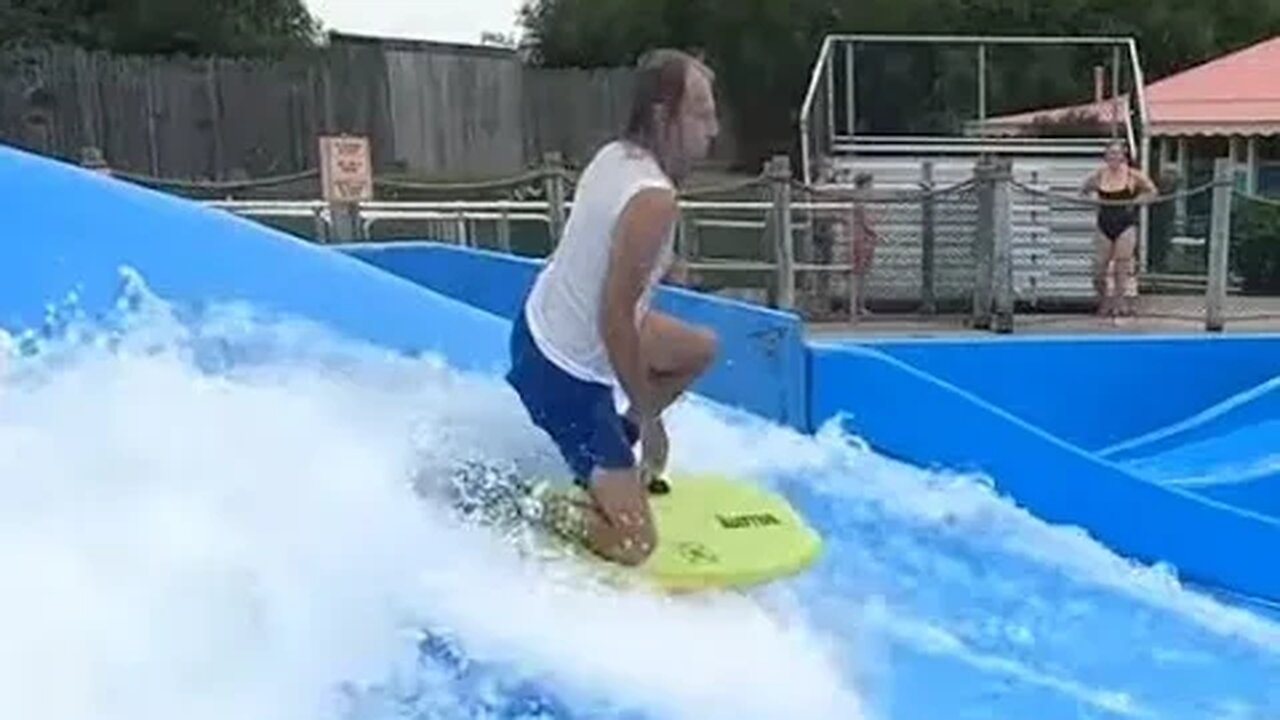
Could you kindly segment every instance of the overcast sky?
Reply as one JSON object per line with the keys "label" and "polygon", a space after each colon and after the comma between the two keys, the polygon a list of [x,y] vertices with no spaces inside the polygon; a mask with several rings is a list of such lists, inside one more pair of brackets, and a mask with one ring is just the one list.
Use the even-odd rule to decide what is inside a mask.
{"label": "overcast sky", "polygon": [[509,34],[516,30],[516,16],[522,0],[305,0],[307,6],[328,30],[406,38],[471,43],[479,43],[482,31],[494,31]]}

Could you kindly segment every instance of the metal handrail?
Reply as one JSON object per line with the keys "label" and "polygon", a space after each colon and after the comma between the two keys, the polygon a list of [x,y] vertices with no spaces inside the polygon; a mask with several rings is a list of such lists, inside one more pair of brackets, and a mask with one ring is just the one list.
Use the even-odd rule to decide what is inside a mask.
{"label": "metal handrail", "polygon": [[854,142],[839,143],[835,146],[842,149],[891,154],[922,154],[1009,153],[1034,151],[1045,155],[1098,155],[1098,148],[1082,145],[1047,142],[1040,144],[1010,144],[999,140],[986,139],[976,142],[957,142],[950,144],[928,144],[905,141],[896,144],[884,143],[865,144]]}
{"label": "metal handrail", "polygon": [[833,36],[829,35],[824,38],[818,58],[811,73],[809,84],[802,106],[799,120],[801,136],[802,170],[802,180],[806,183],[810,183],[814,180],[810,177],[811,168],[809,126],[812,108],[822,74],[829,61],[829,54],[834,42]]}
{"label": "metal handrail", "polygon": [[[546,201],[496,201],[453,201],[431,202],[407,201],[403,202],[389,201],[361,203],[358,210],[362,217],[385,219],[399,218],[414,219],[456,218],[461,215],[478,219],[544,219],[549,206]],[[260,215],[277,213],[282,215],[305,214],[309,215],[328,211],[328,205],[321,201],[258,201],[246,200],[242,201],[204,201],[206,205],[229,211]],[[700,211],[770,213],[775,205],[767,201],[728,201],[677,201],[681,210]],[[799,212],[837,212],[849,209],[850,200],[813,201],[795,200],[788,203],[791,210]],[[883,192],[860,198],[866,205],[879,205],[889,203],[910,203],[919,200],[913,193],[898,198]],[[573,204],[566,201],[567,209]]]}
{"label": "metal handrail", "polygon": [[208,206],[221,209],[254,210],[282,208],[316,210],[323,210],[328,208],[328,204],[322,200],[206,200],[201,202]]}
{"label": "metal handrail", "polygon": [[[823,275],[853,273],[853,266],[840,260],[827,263],[795,260],[791,249],[798,234],[813,232],[816,213],[849,211],[854,200],[874,206],[889,202],[915,206],[923,215],[883,217],[877,227],[885,236],[912,235],[919,229],[921,246],[919,271],[924,307],[932,308],[935,283],[952,282],[936,272],[935,262],[948,248],[980,241],[1001,250],[995,261],[1010,269],[1023,249],[1012,248],[1014,236],[1028,231],[1015,229],[1025,223],[1024,206],[1011,199],[1011,189],[1030,193],[1035,197],[1055,196],[1052,191],[1005,176],[998,179],[997,192],[983,191],[973,178],[946,188],[925,187],[923,191],[878,191],[872,194],[846,193],[843,187],[807,187],[785,176],[770,175],[774,200],[678,200],[681,210],[709,212],[710,216],[681,218],[679,243],[688,229],[709,226],[748,227],[763,231],[761,236],[773,250],[760,259],[707,257],[692,249],[686,264],[691,270],[733,273],[776,273],[777,305],[788,308],[795,307],[795,285],[798,272]],[[528,221],[550,224],[555,234],[552,206],[547,200],[494,200],[382,201],[359,203],[352,211],[353,218],[331,216],[333,208],[322,200],[203,200],[209,206],[253,216],[274,215],[317,218],[346,235],[349,218],[362,222],[364,227],[385,220],[431,220],[457,229],[443,233],[439,240],[473,247],[477,237],[475,222],[498,222],[498,245],[510,252],[511,222]],[[982,298],[1003,298],[996,306],[1000,318],[1010,317],[1015,290],[1007,272],[996,272],[990,264],[977,267]],[[975,205],[962,215],[927,212],[927,201],[965,188],[978,190],[965,195]],[[1074,284],[1080,274],[1062,259],[1030,271],[1037,276],[1062,271]],[[998,223],[973,219],[982,202],[988,205],[987,217],[1004,218]],[[901,252],[905,245],[897,241],[886,244],[885,252]],[[1151,280],[1164,279],[1142,272],[1139,277]],[[330,236],[319,226],[320,243]],[[1223,189],[1230,187],[1229,181],[1221,181]],[[1052,269],[1060,262],[1066,270]]]}
{"label": "metal handrail", "polygon": [[534,221],[547,222],[550,218],[544,213],[507,213],[478,210],[450,212],[446,211],[416,210],[388,211],[377,211],[361,212],[361,218],[368,223],[380,220],[485,220],[499,221],[503,220],[522,221]]}
{"label": "metal handrail", "polygon": [[[1150,123],[1145,91],[1145,76],[1135,39],[1129,39],[1128,46],[1130,60],[1133,65],[1136,102],[1140,125],[1140,135],[1138,141],[1138,152],[1142,171],[1149,175],[1151,171],[1150,144]],[[1140,209],[1139,263],[1142,271],[1149,270],[1149,258],[1150,216],[1148,208],[1144,207]]]}
{"label": "metal handrail", "polygon": [[[1045,138],[1014,136],[999,139],[1001,143],[1012,145],[1046,143],[1066,145],[1100,145],[1111,139],[1102,135],[1094,137],[1077,137]],[[987,137],[975,136],[947,136],[911,135],[910,142],[924,145],[933,144],[962,143],[978,143],[991,140]],[[905,136],[881,135],[837,135],[833,138],[838,141],[867,143],[871,144],[882,143],[902,143]]]}
{"label": "metal handrail", "polygon": [[315,218],[324,214],[324,210],[318,209],[279,207],[264,207],[262,208],[245,208],[234,210],[236,214],[248,217],[296,217]]}
{"label": "metal handrail", "polygon": [[991,36],[981,35],[919,34],[837,33],[826,36],[834,40],[861,42],[941,43],[998,45],[1005,44],[1039,44],[1043,45],[1064,44],[1120,45],[1133,39],[1128,36],[1032,36],[1010,35]]}
{"label": "metal handrail", "polygon": [[456,211],[496,209],[517,211],[522,210],[545,210],[550,204],[546,201],[480,200],[461,200],[457,201],[368,201],[360,203],[361,213],[405,210],[416,211]]}
{"label": "metal handrail", "polygon": [[1042,139],[1040,144],[1008,138],[990,139],[902,137],[895,141],[889,138],[866,138],[841,134],[830,126],[822,139],[812,138],[814,113],[821,81],[831,73],[833,53],[837,43],[880,42],[913,43],[946,43],[983,46],[988,45],[1105,45],[1126,49],[1132,65],[1135,86],[1134,101],[1140,127],[1135,131],[1132,113],[1125,113],[1123,121],[1125,135],[1137,151],[1145,171],[1150,172],[1149,114],[1145,94],[1145,78],[1135,38],[1120,35],[1064,36],[911,34],[834,33],[824,36],[819,54],[812,68],[800,112],[802,178],[805,183],[812,183],[813,156],[819,144],[826,143],[845,151],[926,152],[941,150],[948,152],[964,152],[971,147],[982,152],[993,152],[1018,147],[1033,147],[1054,154],[1067,154],[1087,144],[1087,140],[1060,138]]}

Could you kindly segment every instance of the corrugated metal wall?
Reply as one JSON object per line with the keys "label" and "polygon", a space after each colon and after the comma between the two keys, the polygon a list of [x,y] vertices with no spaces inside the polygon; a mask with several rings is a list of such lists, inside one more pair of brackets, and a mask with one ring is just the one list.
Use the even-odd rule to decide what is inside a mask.
{"label": "corrugated metal wall", "polygon": [[[1014,290],[1019,302],[1078,300],[1092,297],[1093,209],[1080,204],[1014,189],[1010,189],[1013,218]],[[913,300],[920,297],[922,285],[923,203],[914,200],[910,202],[869,203],[872,215],[884,242],[876,251],[875,266],[868,278],[870,299]],[[976,263],[973,240],[977,231],[977,194],[970,190],[938,197],[935,206],[935,285],[939,301],[962,301],[972,296]],[[1014,179],[1028,187],[1061,195],[1078,195],[1080,184],[1099,162],[1094,158],[1044,157],[1018,157],[1013,162]],[[871,172],[877,190],[920,191],[923,176],[924,157],[848,157],[835,160],[836,167],[851,177],[856,172]],[[977,156],[931,157],[933,186],[937,189],[953,186],[974,177]]]}

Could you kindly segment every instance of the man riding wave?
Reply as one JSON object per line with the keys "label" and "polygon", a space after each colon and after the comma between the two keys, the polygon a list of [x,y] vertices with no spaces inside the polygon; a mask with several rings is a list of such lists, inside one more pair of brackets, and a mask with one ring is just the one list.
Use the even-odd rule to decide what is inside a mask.
{"label": "man riding wave", "polygon": [[[648,503],[648,489],[665,470],[670,442],[661,415],[705,370],[714,359],[716,342],[710,330],[690,325],[650,307],[654,290],[673,265],[675,228],[678,216],[677,188],[696,162],[706,156],[718,129],[713,91],[714,72],[688,53],[663,49],[648,53],[640,60],[631,113],[623,136],[603,146],[584,169],[575,191],[573,209],[557,244],[514,321],[510,343],[511,367],[508,377],[534,423],[549,435],[592,502],[582,509],[583,538],[594,552],[625,565],[641,564],[654,550],[656,536]],[[614,388],[621,388],[629,404],[620,415],[614,402]],[[642,447],[639,463],[632,450],[638,441]]]}

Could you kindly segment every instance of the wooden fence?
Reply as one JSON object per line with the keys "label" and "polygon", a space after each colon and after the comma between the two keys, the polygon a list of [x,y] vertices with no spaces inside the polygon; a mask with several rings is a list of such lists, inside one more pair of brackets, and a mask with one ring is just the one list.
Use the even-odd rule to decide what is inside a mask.
{"label": "wooden fence", "polygon": [[232,180],[292,174],[317,167],[316,136],[339,131],[369,136],[377,173],[456,178],[509,175],[539,162],[545,152],[558,151],[571,163],[581,163],[623,123],[633,75],[629,68],[589,70],[536,68],[524,65],[515,51],[499,48],[333,35],[324,48],[273,61],[232,58],[128,57],[60,47],[0,54],[0,141],[77,161],[84,147],[100,147],[109,165],[132,173],[192,180]]}

